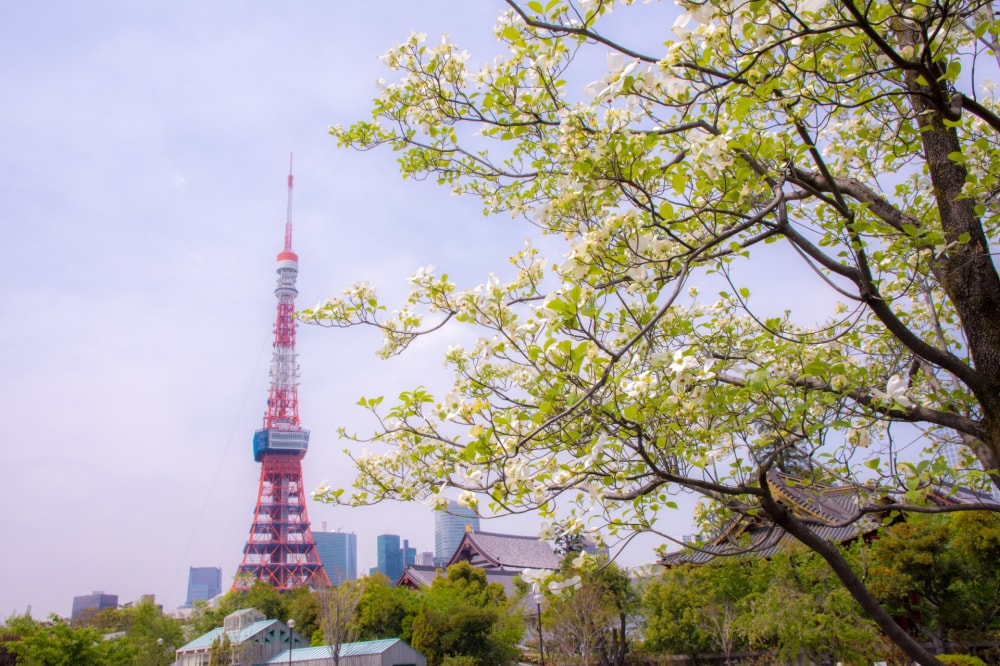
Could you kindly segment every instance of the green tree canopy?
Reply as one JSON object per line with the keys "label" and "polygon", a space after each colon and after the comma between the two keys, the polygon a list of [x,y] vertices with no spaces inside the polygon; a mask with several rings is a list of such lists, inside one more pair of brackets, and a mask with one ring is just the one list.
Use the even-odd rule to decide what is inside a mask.
{"label": "green tree canopy", "polygon": [[920,637],[942,650],[946,642],[961,640],[981,641],[991,639],[1000,627],[1000,577],[997,573],[1000,562],[1000,516],[981,512],[970,512],[945,516],[916,516],[903,523],[892,526],[872,547],[869,586],[892,611],[906,618],[919,631]]}
{"label": "green tree canopy", "polygon": [[[450,347],[445,359],[455,374],[453,390],[439,397],[415,388],[386,409],[377,397],[360,402],[377,414],[376,452],[358,456],[355,488],[320,491],[327,500],[361,504],[392,498],[443,503],[446,488],[459,489],[466,504],[488,503],[493,511],[539,511],[569,533],[604,527],[614,536],[656,531],[682,488],[707,496],[706,512],[756,513],[820,553],[881,629],[921,664],[936,663],[867,592],[840,553],[775,501],[765,474],[781,462],[859,487],[859,512],[882,510],[867,503],[872,493],[903,493],[908,506],[943,477],[977,488],[996,480],[1000,446],[1000,282],[991,253],[997,245],[1000,115],[984,71],[995,68],[997,24],[991,4],[974,0],[893,2],[740,0],[680,3],[682,11],[609,0],[508,1],[495,32],[506,53],[476,70],[460,47],[415,34],[386,53],[384,63],[397,74],[375,101],[371,120],[331,129],[342,145],[362,150],[385,146],[397,152],[404,177],[429,178],[482,201],[486,213],[504,213],[528,221],[562,257],[545,260],[532,244],[512,252],[511,268],[474,287],[424,269],[413,275],[410,301],[389,315],[371,287],[361,282],[301,317],[329,326],[374,325],[385,334],[384,355],[400,353],[414,338],[450,320],[474,328],[477,342]],[[638,23],[674,27],[643,44],[623,41]],[[940,446],[953,444],[968,454],[968,463],[948,465]],[[770,291],[781,304],[756,300],[753,292]]]}
{"label": "green tree canopy", "polygon": [[381,573],[367,577],[363,594],[358,602],[355,614],[357,626],[357,636],[359,640],[370,640],[399,637],[408,642],[411,641],[413,618],[417,612],[419,604],[417,593],[407,588],[394,588],[386,576]]}
{"label": "green tree canopy", "polygon": [[479,666],[501,666],[511,663],[516,655],[523,628],[519,612],[512,612],[502,586],[497,583],[488,583],[485,571],[466,562],[460,562],[449,567],[444,575],[435,579],[429,587],[420,592],[420,609],[413,621],[412,646],[427,656],[429,666],[441,666],[445,659],[452,657],[472,657]]}
{"label": "green tree canopy", "polygon": [[90,627],[73,627],[64,619],[52,614],[47,621],[37,621],[26,614],[8,618],[5,628],[18,638],[5,643],[6,648],[16,656],[18,665],[31,666],[110,666],[117,663],[132,663],[133,651],[123,642],[102,641],[101,633]]}
{"label": "green tree canopy", "polygon": [[[645,626],[643,647],[646,651],[676,654],[722,653],[729,662],[733,652],[742,650],[771,651],[782,661],[794,660],[804,655],[815,664],[858,663],[887,660],[888,651],[876,627],[816,554],[806,551],[776,554],[768,559],[756,557],[721,558],[704,565],[684,565],[668,569],[646,584],[642,601]],[[857,553],[852,553],[849,558],[857,565]]]}
{"label": "green tree canopy", "polygon": [[52,665],[65,664],[112,666],[165,666],[173,662],[175,649],[183,643],[183,628],[180,620],[163,614],[159,607],[149,599],[142,599],[123,608],[105,608],[87,618],[89,622],[72,624],[54,615],[45,621],[37,621],[27,613],[9,617],[0,629],[2,644],[0,655],[5,652],[16,655],[18,664]]}

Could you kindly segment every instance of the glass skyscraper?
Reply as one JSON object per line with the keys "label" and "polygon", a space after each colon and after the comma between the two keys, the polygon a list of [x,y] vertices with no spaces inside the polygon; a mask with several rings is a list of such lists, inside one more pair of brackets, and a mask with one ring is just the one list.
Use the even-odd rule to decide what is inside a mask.
{"label": "glass skyscraper", "polygon": [[357,576],[357,538],[355,533],[315,531],[313,535],[320,559],[332,585],[338,586],[345,580],[355,580]]}
{"label": "glass skyscraper", "polygon": [[91,594],[74,597],[70,619],[74,621],[86,616],[95,614],[99,611],[106,608],[117,608],[118,602],[118,595],[106,594],[102,591],[96,591]]}
{"label": "glass skyscraper", "polygon": [[221,594],[221,567],[190,567],[186,601],[183,608],[190,608],[195,601],[208,601]]}
{"label": "glass skyscraper", "polygon": [[454,501],[449,501],[447,510],[435,511],[435,541],[434,564],[438,567],[444,567],[454,554],[458,547],[467,529],[474,531],[480,531],[479,518],[473,509],[461,505]]}
{"label": "glass skyscraper", "polygon": [[388,577],[393,584],[402,574],[404,566],[404,552],[400,545],[400,537],[397,535],[386,534],[377,536],[377,551],[378,571],[382,573]]}

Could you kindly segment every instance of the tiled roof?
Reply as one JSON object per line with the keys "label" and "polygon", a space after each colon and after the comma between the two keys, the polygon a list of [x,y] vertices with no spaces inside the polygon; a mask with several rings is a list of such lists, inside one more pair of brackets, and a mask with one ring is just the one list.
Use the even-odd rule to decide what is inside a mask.
{"label": "tiled roof", "polygon": [[549,544],[535,537],[471,531],[465,534],[459,547],[448,564],[469,559],[473,552],[479,554],[492,567],[510,570],[521,570],[527,568],[558,569],[561,563],[560,557],[554,553]]}
{"label": "tiled roof", "polygon": [[999,498],[991,494],[978,491],[948,483],[943,483],[929,496],[929,500],[934,504],[941,506],[946,506],[959,504],[982,503],[995,507],[1000,505]]}
{"label": "tiled roof", "polygon": [[441,570],[435,566],[417,565],[406,565],[400,579],[394,584],[398,586],[411,583],[419,588],[429,586],[438,575]]}
{"label": "tiled roof", "polygon": [[[378,640],[340,644],[340,657],[381,654],[397,643],[402,642],[400,638],[392,638]],[[332,657],[332,646],[326,645],[298,648],[294,649],[290,663],[288,650],[279,653],[267,661],[268,664],[284,664]]]}
{"label": "tiled roof", "polygon": [[[877,519],[869,515],[856,520],[860,494],[859,489],[848,487],[821,487],[811,486],[795,478],[771,471],[767,476],[769,486],[775,499],[789,508],[793,514],[821,538],[834,543],[845,543],[871,532],[878,526]],[[703,564],[719,556],[751,552],[757,556],[768,557],[790,547],[796,540],[779,527],[756,518],[741,516],[734,519],[715,541],[696,548],[690,547],[661,556],[660,563],[666,565]]]}
{"label": "tiled roof", "polygon": [[[396,586],[405,584],[419,588],[430,586],[436,578],[444,576],[446,572],[442,569],[431,566],[415,565],[407,565]],[[487,583],[499,583],[504,589],[505,595],[509,598],[516,596],[517,592],[514,581],[521,571],[515,570],[504,570],[485,568]]]}
{"label": "tiled roof", "polygon": [[487,583],[499,583],[504,589],[505,595],[509,599],[517,597],[517,591],[513,580],[521,573],[518,571],[512,571],[492,570],[486,569]]}

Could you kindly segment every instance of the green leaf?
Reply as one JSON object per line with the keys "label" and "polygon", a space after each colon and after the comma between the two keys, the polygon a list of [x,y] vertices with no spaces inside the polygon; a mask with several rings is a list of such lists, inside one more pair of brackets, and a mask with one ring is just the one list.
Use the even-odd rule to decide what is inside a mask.
{"label": "green leaf", "polygon": [[521,39],[521,34],[515,27],[509,26],[503,30],[502,34],[503,38],[512,43],[518,43]]}

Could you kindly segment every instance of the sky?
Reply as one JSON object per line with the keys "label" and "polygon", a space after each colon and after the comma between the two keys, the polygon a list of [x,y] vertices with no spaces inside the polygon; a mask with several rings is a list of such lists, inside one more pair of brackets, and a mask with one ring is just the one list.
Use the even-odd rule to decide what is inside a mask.
{"label": "sky", "polygon": [[[508,219],[484,219],[476,201],[457,198],[431,183],[403,181],[390,152],[358,153],[338,149],[327,128],[367,117],[377,78],[389,76],[376,57],[416,29],[436,38],[446,32],[481,64],[499,52],[491,33],[500,0],[379,0],[351,3],[305,0],[295,2],[55,0],[46,3],[0,2],[0,278],[6,286],[0,305],[0,347],[6,354],[0,392],[5,435],[0,443],[0,613],[69,614],[72,597],[101,589],[129,602],[151,592],[170,611],[185,601],[188,566],[220,566],[227,586],[240,561],[257,493],[259,467],[252,459],[251,439],[264,414],[275,308],[275,259],[283,240],[289,155],[295,152],[294,247],[300,259],[298,307],[307,307],[363,278],[378,287],[389,303],[401,301],[409,274],[431,263],[468,285],[481,282],[519,246],[527,228]],[[353,476],[336,428],[369,433],[373,426],[355,403],[360,396],[391,395],[418,385],[443,387],[448,378],[441,361],[448,340],[424,341],[402,357],[382,362],[374,355],[381,339],[372,331],[299,328],[300,418],[313,435],[304,467],[305,486],[348,484]],[[359,569],[373,567],[376,535],[398,533],[420,551],[433,550],[433,515],[425,506],[392,504],[353,510],[309,503],[312,525],[358,533]],[[483,529],[532,535],[539,528],[535,518],[483,522]],[[629,555],[634,563],[652,561],[651,545]]]}

